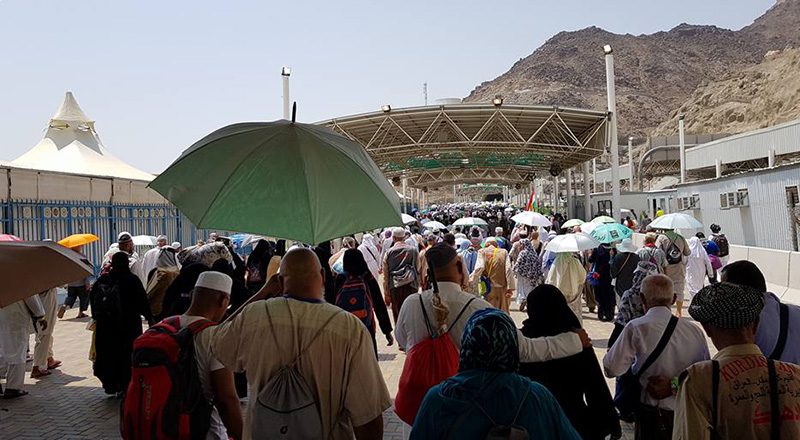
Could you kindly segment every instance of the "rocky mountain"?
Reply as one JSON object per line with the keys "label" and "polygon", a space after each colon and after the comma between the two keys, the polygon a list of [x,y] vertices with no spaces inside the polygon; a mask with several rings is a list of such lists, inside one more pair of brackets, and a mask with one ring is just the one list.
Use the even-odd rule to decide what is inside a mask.
{"label": "rocky mountain", "polygon": [[720,132],[735,133],[767,127],[800,118],[800,49],[785,49],[787,50],[769,52],[762,63],[730,74],[721,80],[702,85],[696,89],[684,104],[670,115],[670,119],[659,126],[655,131],[655,135],[670,135],[676,131],[678,114],[684,113],[687,133],[705,133]]}
{"label": "rocky mountain", "polygon": [[595,27],[557,34],[528,56],[518,61],[504,74],[475,88],[464,101],[487,102],[496,95],[502,95],[507,102],[526,104],[548,104],[600,109],[606,108],[605,67],[602,46],[609,43],[614,49],[620,140],[628,136],[646,136],[666,120],[690,98],[698,87],[730,77],[731,73],[750,68],[762,62],[767,52],[800,44],[800,0],[782,0],[750,25],[737,31],[708,26],[681,24],[668,31],[647,35],[614,34]]}

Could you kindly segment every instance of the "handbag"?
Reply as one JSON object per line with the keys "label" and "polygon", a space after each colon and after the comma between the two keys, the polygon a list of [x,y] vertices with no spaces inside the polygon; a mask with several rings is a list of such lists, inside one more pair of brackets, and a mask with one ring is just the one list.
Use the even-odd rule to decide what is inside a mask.
{"label": "handbag", "polygon": [[593,263],[591,270],[587,273],[586,278],[587,283],[592,286],[596,286],[600,284],[600,275],[596,270],[596,263]]}
{"label": "handbag", "polygon": [[495,248],[492,254],[492,257],[487,268],[483,270],[486,275],[481,275],[478,285],[478,295],[484,298],[491,293],[492,287],[490,276],[493,269],[497,254],[499,249]]}
{"label": "handbag", "polygon": [[618,378],[617,389],[614,398],[614,403],[620,413],[620,419],[627,422],[632,422],[634,416],[641,405],[641,400],[642,388],[639,380],[641,376],[658,358],[665,348],[678,323],[678,317],[672,316],[659,341],[655,348],[647,358],[637,373],[635,374],[630,370]]}

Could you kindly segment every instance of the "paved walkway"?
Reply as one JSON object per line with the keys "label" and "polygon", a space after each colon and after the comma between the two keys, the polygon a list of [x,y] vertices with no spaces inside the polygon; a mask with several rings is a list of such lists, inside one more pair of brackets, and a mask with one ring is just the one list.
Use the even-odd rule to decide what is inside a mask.
{"label": "paved walkway", "polygon": [[[75,319],[77,311],[71,309],[55,328],[55,357],[63,362],[63,366],[51,375],[40,380],[35,380],[26,375],[26,389],[31,395],[19,399],[7,401],[0,400],[0,437],[19,440],[62,439],[94,439],[101,440],[118,438],[118,420],[120,401],[104,394],[99,382],[92,374],[92,367],[88,357],[90,333],[85,329],[88,319]],[[395,395],[405,356],[397,351],[396,346],[386,348],[384,339],[383,344],[379,341],[379,355],[380,365],[391,394]],[[607,337],[611,332],[613,325],[585,316],[584,325],[592,338],[599,358],[605,353]],[[390,409],[384,414],[385,439],[402,439],[401,423]],[[633,438],[631,426],[623,426],[624,438]],[[512,316],[519,324],[525,318],[524,314],[513,311]]]}

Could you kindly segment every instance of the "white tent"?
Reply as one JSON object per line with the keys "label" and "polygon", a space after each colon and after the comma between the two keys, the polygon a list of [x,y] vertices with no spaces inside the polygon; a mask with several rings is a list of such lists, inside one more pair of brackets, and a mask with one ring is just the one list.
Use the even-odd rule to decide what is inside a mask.
{"label": "white tent", "polygon": [[84,114],[71,92],[67,92],[64,101],[50,121],[44,138],[35,146],[27,152],[10,163],[14,167],[87,175],[151,181],[154,176],[129,165],[115,157],[106,150],[94,128],[94,122]]}

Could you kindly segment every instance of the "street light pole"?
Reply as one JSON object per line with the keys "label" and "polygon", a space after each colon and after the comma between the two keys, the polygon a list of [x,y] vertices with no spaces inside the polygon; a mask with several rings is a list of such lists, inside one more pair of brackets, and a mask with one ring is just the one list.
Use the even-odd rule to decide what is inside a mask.
{"label": "street light pole", "polygon": [[619,155],[617,125],[617,112],[616,107],[615,84],[613,49],[609,44],[603,47],[605,55],[607,87],[608,111],[610,116],[609,127],[611,132],[610,141],[611,164],[612,194],[612,204],[611,217],[618,221],[621,217],[621,211],[619,171]]}
{"label": "street light pole", "polygon": [[290,120],[291,115],[290,111],[290,99],[289,78],[291,74],[291,68],[284,66],[282,69],[281,73],[283,85],[283,119]]}

